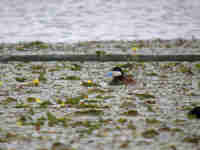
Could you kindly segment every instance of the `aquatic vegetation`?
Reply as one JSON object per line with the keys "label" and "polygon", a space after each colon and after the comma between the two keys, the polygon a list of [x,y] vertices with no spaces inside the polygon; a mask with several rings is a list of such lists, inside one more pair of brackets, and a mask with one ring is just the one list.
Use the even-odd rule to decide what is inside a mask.
{"label": "aquatic vegetation", "polygon": [[32,71],[33,70],[36,71],[40,70],[38,71],[42,70],[46,70],[46,67],[42,64],[36,64],[38,65],[34,64],[31,66]]}
{"label": "aquatic vegetation", "polygon": [[177,70],[182,73],[188,73],[192,74],[191,67],[187,66],[183,64],[181,64],[179,65]]}
{"label": "aquatic vegetation", "polygon": [[17,103],[15,106],[15,108],[21,109],[22,108],[28,108],[32,107],[28,104],[22,103]]}
{"label": "aquatic vegetation", "polygon": [[192,136],[188,136],[183,139],[183,142],[189,143],[198,144],[200,140],[200,136],[194,136],[196,135]]}
{"label": "aquatic vegetation", "polygon": [[128,47],[121,44],[116,44],[112,47],[116,48],[121,49],[123,50],[121,51],[125,51],[129,48]]}
{"label": "aquatic vegetation", "polygon": [[81,65],[76,64],[72,64],[69,68],[73,71],[80,71],[82,69]]}
{"label": "aquatic vegetation", "polygon": [[152,99],[153,98],[154,100],[155,96],[148,93],[140,93],[142,94],[138,93],[136,93],[134,94],[142,100],[147,99]]}
{"label": "aquatic vegetation", "polygon": [[82,86],[89,87],[96,87],[101,86],[99,84],[95,83],[90,80],[86,81],[82,81],[81,84]]}
{"label": "aquatic vegetation", "polygon": [[99,56],[107,55],[106,54],[106,52],[104,51],[96,51],[96,55]]}
{"label": "aquatic vegetation", "polygon": [[159,75],[155,72],[150,72],[145,74],[148,76],[157,76]]}
{"label": "aquatic vegetation", "polygon": [[97,99],[101,99],[106,100],[107,99],[114,98],[114,96],[111,96],[107,95],[109,96],[104,96],[100,94],[96,96]]}
{"label": "aquatic vegetation", "polygon": [[119,118],[117,121],[122,124],[126,123],[128,120],[125,118]]}
{"label": "aquatic vegetation", "polygon": [[89,94],[98,93],[102,94],[110,92],[112,92],[112,90],[105,90],[100,88],[94,87],[89,89],[88,89],[87,93]]}
{"label": "aquatic vegetation", "polygon": [[142,132],[142,136],[145,138],[154,138],[154,137],[159,135],[159,132],[154,129],[148,129]]}
{"label": "aquatic vegetation", "polygon": [[21,43],[17,44],[16,49],[16,50],[21,51],[23,51],[27,49],[33,49],[31,48],[41,49],[45,49],[49,48],[49,45],[40,41],[36,41],[32,42],[26,43]]}
{"label": "aquatic vegetation", "polygon": [[195,64],[195,67],[200,70],[200,64]]}
{"label": "aquatic vegetation", "polygon": [[40,82],[38,79],[35,79],[31,82],[33,82],[33,85],[38,86]]}
{"label": "aquatic vegetation", "polygon": [[149,124],[160,124],[161,122],[162,121],[158,120],[155,118],[149,119],[151,118],[146,118],[146,123]]}
{"label": "aquatic vegetation", "polygon": [[81,95],[79,96],[68,98],[66,98],[66,102],[64,103],[74,105],[79,104],[81,100],[85,98],[85,95]]}
{"label": "aquatic vegetation", "polygon": [[10,103],[11,103],[15,102],[16,104],[17,100],[18,99],[11,97],[7,97],[7,98],[0,101],[0,104],[7,105]]}
{"label": "aquatic vegetation", "polygon": [[132,123],[134,122],[133,121],[129,121],[127,125],[128,129],[130,129],[134,131],[137,129],[136,125]]}
{"label": "aquatic vegetation", "polygon": [[41,108],[45,109],[49,107],[50,105],[54,105],[48,100],[44,101],[43,101],[39,103],[39,108]]}
{"label": "aquatic vegetation", "polygon": [[77,47],[89,47],[90,43],[91,42],[85,41],[87,42],[80,42],[76,43]]}
{"label": "aquatic vegetation", "polygon": [[64,76],[66,77],[62,77],[59,79],[64,80],[81,80],[81,78],[77,76]]}
{"label": "aquatic vegetation", "polygon": [[28,79],[25,77],[16,77],[16,79],[15,77],[16,81],[20,82],[24,82]]}
{"label": "aquatic vegetation", "polygon": [[138,47],[132,47],[131,50],[135,52],[138,50]]}
{"label": "aquatic vegetation", "polygon": [[93,109],[102,108],[109,108],[109,106],[107,105],[94,104],[88,103],[79,103],[81,104],[77,105],[77,108],[95,108]]}
{"label": "aquatic vegetation", "polygon": [[127,141],[123,141],[122,145],[121,143],[119,147],[122,148],[127,148],[128,147],[130,142],[132,141],[129,140],[125,140]]}
{"label": "aquatic vegetation", "polygon": [[36,98],[34,97],[27,97],[26,101],[30,103],[32,103],[36,101]]}
{"label": "aquatic vegetation", "polygon": [[80,116],[78,115],[83,115],[96,116],[103,115],[104,111],[103,113],[103,110],[99,109],[89,109],[85,110],[77,111],[74,113],[77,117],[77,115]]}
{"label": "aquatic vegetation", "polygon": [[[69,145],[64,144],[59,142],[56,142],[52,144],[51,149],[52,150],[77,150],[73,148]],[[46,150],[44,149],[39,149],[42,150]]]}
{"label": "aquatic vegetation", "polygon": [[136,108],[136,104],[132,101],[123,101],[120,106],[120,108],[126,108],[124,109],[132,108]]}
{"label": "aquatic vegetation", "polygon": [[[194,91],[191,82],[185,83],[186,80],[190,79],[191,74],[179,72],[179,67],[183,64],[187,67],[192,65],[194,68],[196,63],[192,64],[186,62],[182,63],[178,62],[141,63],[131,62],[124,63],[106,62],[107,63],[85,62],[84,64],[67,62],[38,62],[36,63],[10,62],[0,65],[1,72],[0,75],[0,80],[3,84],[0,88],[0,112],[1,122],[0,131],[3,135],[0,138],[0,143],[6,144],[10,146],[17,141],[23,144],[28,141],[34,145],[34,142],[43,142],[49,145],[61,141],[68,143],[83,146],[82,140],[88,141],[88,147],[104,143],[103,146],[111,146],[108,139],[113,139],[113,143],[119,142],[115,148],[123,148],[128,149],[135,145],[139,150],[142,146],[155,148],[158,144],[161,149],[173,148],[173,144],[178,145],[183,149],[183,145],[191,149],[197,142],[198,136],[193,135],[198,129],[196,116],[191,120],[187,113],[200,104],[198,101],[198,92]],[[97,83],[110,81],[104,75],[111,67],[118,65],[129,73],[134,75],[136,79],[145,83],[138,87],[120,86],[102,86]],[[80,65],[81,71],[70,70],[74,64]],[[167,136],[170,140],[163,141],[162,139],[157,140],[162,134]],[[157,80],[152,80],[146,75],[157,75]],[[23,82],[15,81],[15,77],[26,78]],[[39,145],[36,149],[49,148],[44,146]],[[7,133],[11,133],[10,138],[6,140]],[[81,81],[86,82],[85,86],[80,84]],[[165,78],[161,78],[162,75],[168,76]],[[198,74],[193,74],[196,79]],[[6,90],[8,95],[3,95]],[[130,46],[127,51],[131,50]],[[73,80],[71,81],[63,81],[65,80]]]}
{"label": "aquatic vegetation", "polygon": [[135,116],[139,115],[138,111],[136,110],[129,110],[123,113],[122,114],[122,115],[129,116]]}
{"label": "aquatic vegetation", "polygon": [[81,137],[84,137],[85,135],[92,134],[93,131],[99,129],[102,125],[103,124],[97,121],[92,121],[84,120],[86,121],[81,121],[75,122],[70,126],[74,127],[81,126],[86,127],[80,130],[79,131]]}

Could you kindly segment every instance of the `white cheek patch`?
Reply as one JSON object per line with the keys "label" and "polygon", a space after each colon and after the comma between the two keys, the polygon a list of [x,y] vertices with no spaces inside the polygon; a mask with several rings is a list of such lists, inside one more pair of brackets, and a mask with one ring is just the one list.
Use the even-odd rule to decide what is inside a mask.
{"label": "white cheek patch", "polygon": [[112,71],[112,76],[116,77],[117,76],[121,76],[123,74],[119,71]]}

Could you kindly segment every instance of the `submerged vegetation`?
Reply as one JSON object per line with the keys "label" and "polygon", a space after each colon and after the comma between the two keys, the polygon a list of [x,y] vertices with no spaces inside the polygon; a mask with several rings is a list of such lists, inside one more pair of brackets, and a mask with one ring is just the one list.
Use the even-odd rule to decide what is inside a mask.
{"label": "submerged vegetation", "polygon": [[[87,148],[88,149],[111,149],[131,149],[134,147],[140,149],[180,149],[186,148],[191,149],[199,143],[199,117],[189,116],[188,113],[193,108],[199,106],[199,82],[200,84],[199,74],[200,62],[189,63],[185,62],[129,62],[119,63],[109,62],[105,63],[91,62],[78,63],[64,62],[9,62],[4,64],[0,64],[0,117],[1,121],[0,126],[0,149],[5,149],[3,145],[7,145],[11,148],[15,147],[16,150],[28,148],[33,149],[70,149],[75,150]],[[121,66],[128,74],[132,74],[137,81],[137,86],[132,86],[121,85],[119,86],[112,86],[108,84],[111,79],[104,75],[114,66]],[[105,51],[109,43],[93,42],[79,43],[78,52],[82,50],[86,52],[85,48],[90,47],[93,52],[100,56],[104,55],[104,51],[110,53],[109,49]],[[148,44],[144,42],[138,43],[131,42],[127,45],[121,41],[118,43],[113,42],[113,47],[128,52],[127,47],[134,49],[129,52],[135,54],[133,50],[137,52]],[[21,44],[24,50],[37,48],[41,53],[46,51],[45,43],[33,42],[29,46]],[[165,47],[173,47],[173,45],[168,45]],[[26,147],[19,147],[24,144]],[[2,50],[3,54],[7,53]]]}

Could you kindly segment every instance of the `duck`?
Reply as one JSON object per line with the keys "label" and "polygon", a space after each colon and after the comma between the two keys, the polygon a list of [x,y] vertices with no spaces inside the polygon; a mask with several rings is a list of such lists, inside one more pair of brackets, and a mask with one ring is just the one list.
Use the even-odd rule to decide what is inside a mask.
{"label": "duck", "polygon": [[121,84],[130,85],[134,85],[136,84],[136,80],[132,78],[134,77],[130,75],[125,75],[124,71],[119,67],[115,67],[111,69],[113,70],[106,75],[109,76],[113,77],[112,81],[108,84],[111,85],[123,85]]}
{"label": "duck", "polygon": [[190,115],[194,115],[197,119],[200,119],[200,106],[196,107],[195,107],[191,110],[190,110],[188,114]]}

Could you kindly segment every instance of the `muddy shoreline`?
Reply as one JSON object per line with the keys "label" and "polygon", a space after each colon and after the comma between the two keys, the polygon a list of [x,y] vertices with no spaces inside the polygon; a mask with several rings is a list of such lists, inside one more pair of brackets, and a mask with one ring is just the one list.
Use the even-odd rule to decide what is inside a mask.
{"label": "muddy shoreline", "polygon": [[[0,44],[0,53],[3,54],[55,54],[53,53],[62,54],[93,54],[97,51],[104,51],[108,54],[116,54],[132,53],[132,48],[139,49],[135,52],[139,54],[140,54],[144,52],[147,53],[152,54],[159,53],[163,53],[162,49],[168,49],[174,51],[174,53],[178,53],[172,49],[175,49],[181,52],[189,52],[193,53],[193,50],[198,51],[200,47],[200,40],[196,39],[190,40],[179,39],[171,40],[165,40],[157,39],[155,40],[147,40],[119,41],[90,41],[74,43],[70,44],[66,43],[45,43],[40,41],[28,42],[20,42],[15,44],[3,43]],[[188,51],[187,49],[191,50],[192,51]]]}

